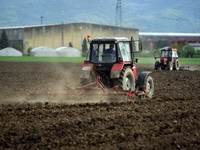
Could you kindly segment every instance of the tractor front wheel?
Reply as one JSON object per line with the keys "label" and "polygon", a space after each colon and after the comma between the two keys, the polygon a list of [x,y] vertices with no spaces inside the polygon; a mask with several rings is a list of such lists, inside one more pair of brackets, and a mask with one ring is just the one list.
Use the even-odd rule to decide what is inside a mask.
{"label": "tractor front wheel", "polygon": [[156,61],[155,64],[155,70],[159,70],[160,69],[160,65],[159,61]]}
{"label": "tractor front wheel", "polygon": [[167,66],[168,70],[171,70],[169,71],[173,70],[173,63],[172,62],[168,62]]}
{"label": "tractor front wheel", "polygon": [[122,70],[119,80],[118,84],[119,82],[119,87],[124,90],[135,90],[135,82],[134,75],[130,67],[126,67]]}

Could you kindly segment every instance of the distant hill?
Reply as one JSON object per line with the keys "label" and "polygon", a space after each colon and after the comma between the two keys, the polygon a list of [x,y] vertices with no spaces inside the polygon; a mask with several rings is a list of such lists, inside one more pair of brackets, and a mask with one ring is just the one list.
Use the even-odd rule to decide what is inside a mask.
{"label": "distant hill", "polygon": [[[90,23],[111,25],[115,25],[115,20],[116,6],[117,0],[74,0],[0,0],[0,27],[20,26],[37,25],[41,24],[41,16],[43,16],[43,24],[71,23],[78,22],[83,22]],[[200,13],[199,9],[200,5],[200,0],[180,0],[176,1],[172,0],[122,0],[122,9],[123,27],[139,28],[141,32],[189,32],[200,33]]]}

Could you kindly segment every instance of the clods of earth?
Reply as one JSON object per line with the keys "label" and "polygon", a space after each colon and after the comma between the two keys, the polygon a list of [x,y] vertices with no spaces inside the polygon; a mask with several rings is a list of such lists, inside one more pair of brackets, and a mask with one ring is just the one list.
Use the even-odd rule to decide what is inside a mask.
{"label": "clods of earth", "polygon": [[77,63],[26,63],[0,62],[0,149],[97,149],[200,149],[200,72],[199,65],[195,66],[196,70],[188,71],[167,71],[153,70],[153,65],[138,65],[138,72],[145,70],[152,71],[152,75],[155,85],[155,92],[152,99],[129,99],[122,97],[118,100],[114,98],[92,95],[87,97],[74,95],[69,91],[65,91],[71,96],[64,95],[64,89],[74,89],[78,86],[81,73],[81,64]]}

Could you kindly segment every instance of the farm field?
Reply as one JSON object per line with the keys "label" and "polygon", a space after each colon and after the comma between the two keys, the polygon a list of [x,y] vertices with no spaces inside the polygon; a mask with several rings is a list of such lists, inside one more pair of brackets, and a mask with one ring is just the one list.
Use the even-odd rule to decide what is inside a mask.
{"label": "farm field", "polygon": [[17,62],[0,62],[0,149],[200,149],[200,91],[200,65],[190,65],[191,71],[167,71],[153,70],[154,64],[138,64],[138,72],[145,71],[152,71],[152,75],[155,83],[155,93],[153,99],[144,99],[140,100],[136,98],[131,100],[123,96],[118,99],[114,97],[92,96],[88,97],[72,95],[68,91],[69,96],[62,93],[54,96],[48,95],[49,88],[64,89],[66,85],[73,89],[79,85],[79,80],[81,73],[81,63]]}

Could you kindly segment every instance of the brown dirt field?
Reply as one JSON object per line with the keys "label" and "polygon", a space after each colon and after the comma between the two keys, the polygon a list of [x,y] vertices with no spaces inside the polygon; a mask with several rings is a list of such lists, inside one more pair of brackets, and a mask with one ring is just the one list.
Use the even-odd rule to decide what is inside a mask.
{"label": "brown dirt field", "polygon": [[[147,99],[137,100],[139,99],[128,100],[124,97],[120,98],[120,101],[113,99],[102,97],[93,97],[89,99],[83,96],[79,99],[75,96],[70,97],[62,94],[55,96],[46,96],[42,93],[48,93],[49,87],[59,89],[63,89],[66,85],[74,88],[78,86],[81,64],[59,63],[24,63],[0,62],[0,149],[200,149],[200,91],[200,70],[186,71],[155,71],[151,65],[138,65],[138,71],[145,70],[150,70],[154,79],[155,85],[155,94],[153,99]],[[98,102],[96,103],[82,103],[84,102]],[[199,65],[197,65],[192,68],[199,68]],[[36,93],[41,96],[32,95]]]}

